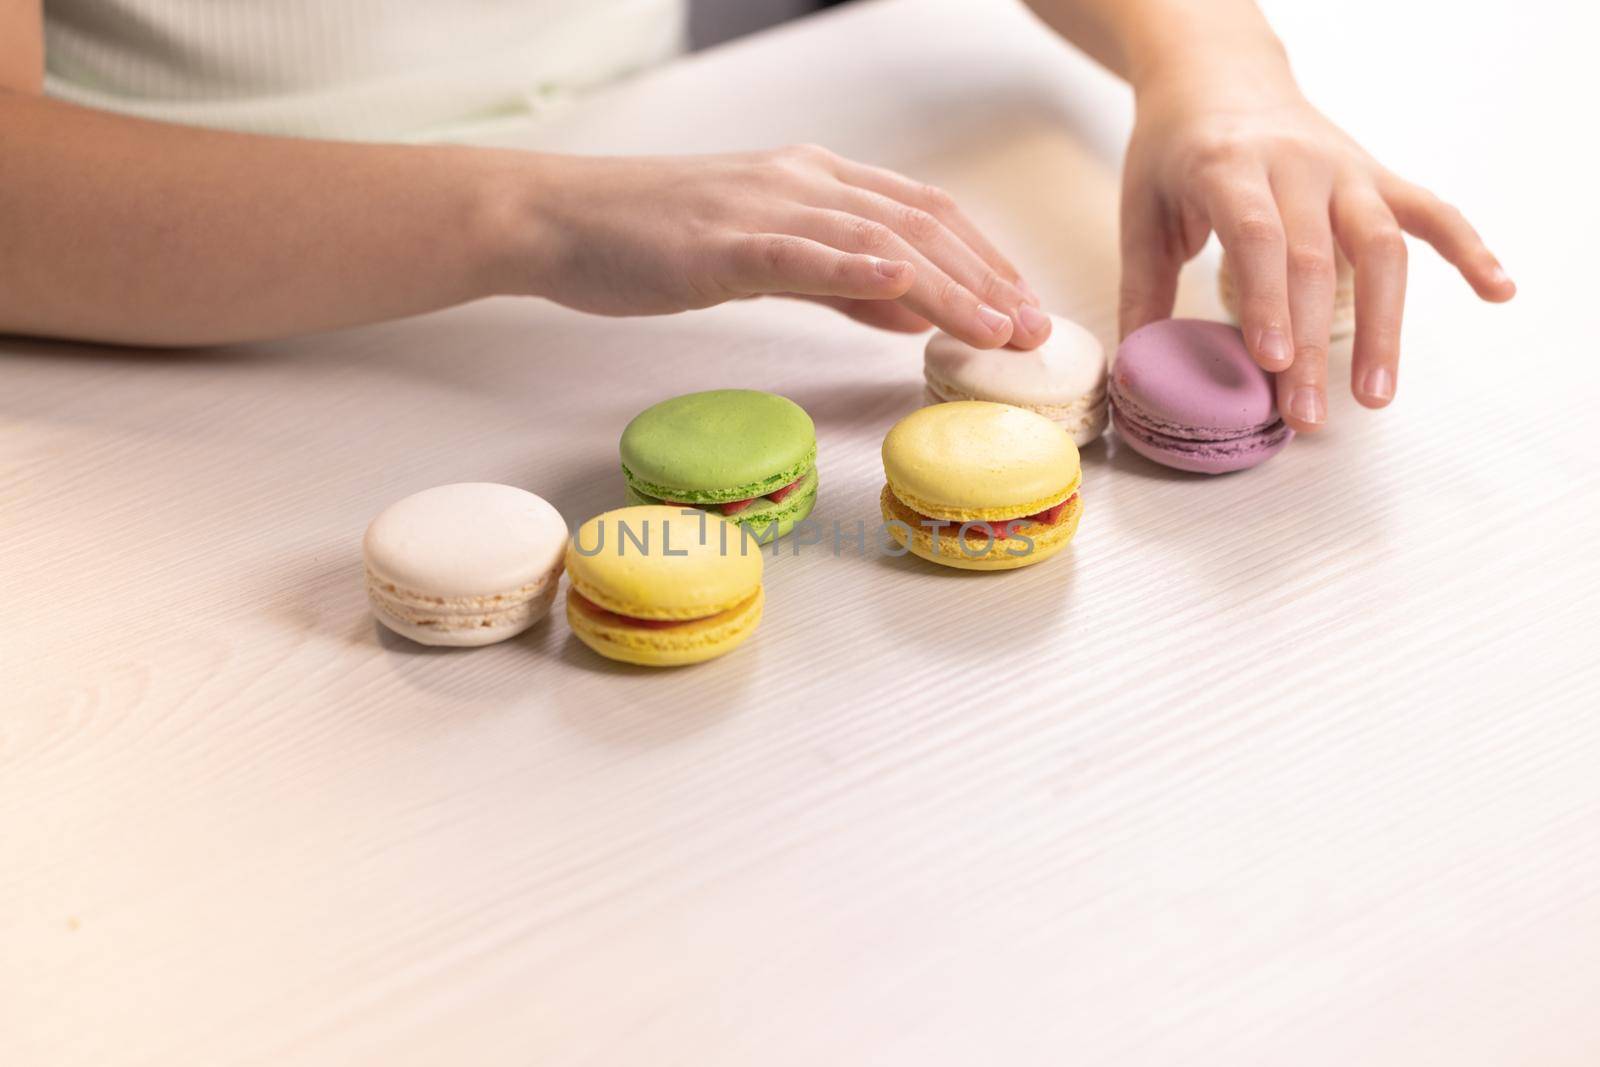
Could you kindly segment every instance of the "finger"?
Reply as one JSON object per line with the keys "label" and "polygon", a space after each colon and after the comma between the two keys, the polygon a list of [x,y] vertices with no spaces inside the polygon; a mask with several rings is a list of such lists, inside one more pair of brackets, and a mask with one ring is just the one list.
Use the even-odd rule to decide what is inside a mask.
{"label": "finger", "polygon": [[1031,349],[1048,338],[1051,322],[1018,288],[930,212],[872,191],[841,184],[828,193],[826,206],[878,222],[890,228],[934,265],[978,297],[984,303],[1003,312],[1013,319],[1012,346]]}
{"label": "finger", "polygon": [[1268,371],[1280,371],[1289,365],[1293,358],[1287,290],[1285,235],[1277,206],[1265,174],[1247,168],[1234,168],[1211,173],[1199,192],[1209,221],[1228,255],[1237,286],[1241,329],[1255,362]]}
{"label": "finger", "polygon": [[878,193],[931,214],[946,226],[991,267],[1029,296],[1032,304],[1038,305],[1039,300],[1012,262],[999,251],[981,230],[960,208],[951,195],[939,187],[912,179],[893,171],[845,159],[838,159],[835,174],[849,184]]}
{"label": "finger", "polygon": [[1337,277],[1334,244],[1330,226],[1331,184],[1310,174],[1290,170],[1273,173],[1273,187],[1285,232],[1288,300],[1294,361],[1277,375],[1279,409],[1287,423],[1297,431],[1315,431],[1325,422],[1327,363]]}
{"label": "finger", "polygon": [[828,209],[806,209],[796,215],[791,224],[795,232],[842,251],[906,261],[914,266],[915,281],[899,299],[910,310],[959,339],[980,348],[994,348],[1010,342],[1014,327],[1012,317],[984,303],[979,297],[951,277],[885,224],[845,212]]}
{"label": "finger", "polygon": [[1332,215],[1335,236],[1355,270],[1356,333],[1353,347],[1351,387],[1358,401],[1369,407],[1383,407],[1393,399],[1396,386],[1407,272],[1407,252],[1403,234],[1395,217],[1374,187],[1364,181],[1341,185],[1333,194]]}
{"label": "finger", "polygon": [[846,252],[805,237],[782,234],[750,234],[737,240],[728,251],[721,282],[730,292],[739,295],[791,293],[872,300],[894,300],[904,296],[916,281],[916,268],[902,258],[883,258],[875,255]]}
{"label": "finger", "polygon": [[1121,246],[1121,276],[1119,298],[1119,330],[1122,337],[1151,322],[1170,317],[1174,305],[1179,274],[1183,258],[1172,235],[1170,214],[1160,200],[1125,185],[1122,197],[1120,232]]}
{"label": "finger", "polygon": [[1480,297],[1493,302],[1502,302],[1510,299],[1517,293],[1515,284],[1476,231],[1458,209],[1423,188],[1404,181],[1396,180],[1383,189],[1384,197],[1400,227],[1425,241],[1457,269]]}
{"label": "finger", "polygon": [[801,299],[827,306],[855,320],[880,329],[904,333],[921,333],[930,329],[932,324],[895,301],[859,300],[841,297],[811,296],[800,294],[789,294]]}

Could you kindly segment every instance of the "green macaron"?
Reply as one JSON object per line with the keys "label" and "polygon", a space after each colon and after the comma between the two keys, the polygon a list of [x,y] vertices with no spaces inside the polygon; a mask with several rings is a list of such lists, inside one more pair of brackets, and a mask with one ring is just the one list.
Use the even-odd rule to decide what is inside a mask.
{"label": "green macaron", "polygon": [[629,504],[670,504],[690,506],[717,512],[764,540],[785,535],[812,510],[817,491],[815,424],[803,409],[786,398],[761,391],[730,389],[687,394],[658,403],[636,416],[625,429],[619,445]]}

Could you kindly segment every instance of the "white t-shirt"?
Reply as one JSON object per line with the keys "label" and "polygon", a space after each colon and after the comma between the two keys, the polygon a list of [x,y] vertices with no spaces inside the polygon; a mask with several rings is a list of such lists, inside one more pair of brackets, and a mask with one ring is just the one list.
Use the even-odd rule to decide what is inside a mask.
{"label": "white t-shirt", "polygon": [[254,132],[365,140],[447,139],[494,120],[540,112],[562,97],[664,60],[682,50],[686,0],[45,0],[46,93],[74,103],[162,120]]}

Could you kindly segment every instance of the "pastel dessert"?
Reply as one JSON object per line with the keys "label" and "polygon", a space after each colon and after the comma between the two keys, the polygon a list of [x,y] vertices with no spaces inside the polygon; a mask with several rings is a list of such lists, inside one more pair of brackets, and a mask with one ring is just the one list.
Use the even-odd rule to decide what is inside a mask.
{"label": "pastel dessert", "polygon": [[1112,368],[1110,390],[1113,422],[1121,439],[1133,450],[1158,463],[1183,471],[1217,474],[1254,467],[1280,451],[1293,435],[1277,412],[1273,376],[1260,369],[1248,353],[1240,330],[1224,323],[1187,319],[1169,319],[1151,323],[1130,334],[1120,345]]}
{"label": "pastel dessert", "polygon": [[539,496],[516,487],[491,483],[457,483],[426,489],[392,504],[370,523],[363,541],[367,593],[375,618],[389,630],[422,644],[441,646],[481,646],[504,640],[525,630],[546,615],[557,591],[568,527],[555,508]]}
{"label": "pastel dessert", "polygon": [[609,659],[647,666],[688,665],[721,656],[741,644],[756,628],[763,610],[761,547],[754,535],[712,513],[688,514],[679,506],[651,505],[619,508],[590,519],[577,529],[566,550],[565,563],[569,579],[566,612],[570,629],[587,646]]}
{"label": "pastel dessert", "polygon": [[762,391],[731,389],[686,394],[658,403],[636,416],[625,429],[619,447],[628,503],[638,505],[662,504],[710,510],[750,530],[764,541],[785,535],[812,510],[818,489],[815,427],[809,415],[791,400]]}
{"label": "pastel dessert", "polygon": [[[1354,269],[1341,252],[1336,249],[1336,282],[1330,340],[1335,342],[1351,338],[1355,331]],[[1237,285],[1228,257],[1224,252],[1218,274],[1218,290],[1221,303],[1233,322],[1237,324],[1240,320]]]}
{"label": "pastel dessert", "polygon": [[891,537],[919,557],[944,566],[974,570],[1007,570],[1038,563],[1060,552],[1071,541],[1081,517],[1079,453],[1070,435],[1056,422],[1020,407],[981,401],[958,401],[925,407],[905,417],[890,430],[881,448],[887,482],[880,496],[880,507]]}
{"label": "pastel dessert", "polygon": [[1051,315],[1052,329],[1047,341],[1031,351],[977,349],[943,332],[935,333],[926,347],[924,365],[927,401],[931,403],[976,400],[1009,404],[1036,412],[1060,424],[1081,448],[1101,436],[1108,422],[1106,383],[1106,358],[1103,345],[1091,332],[1069,319]]}

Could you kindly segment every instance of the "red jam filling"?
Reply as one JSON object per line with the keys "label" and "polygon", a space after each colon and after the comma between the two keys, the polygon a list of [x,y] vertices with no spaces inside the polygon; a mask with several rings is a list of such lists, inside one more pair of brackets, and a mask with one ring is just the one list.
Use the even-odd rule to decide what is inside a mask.
{"label": "red jam filling", "polygon": [[967,526],[967,537],[977,539],[984,539],[986,527],[994,540],[1004,540],[1010,537],[1013,527],[1026,523],[1037,523],[1045,525],[1053,525],[1059,522],[1065,509],[1077,497],[1076,492],[1063,501],[1047,509],[1025,516],[1002,520],[974,521],[967,523],[955,520],[943,520],[938,523],[938,528]]}
{"label": "red jam filling", "polygon": [[611,625],[631,626],[637,628],[654,630],[670,628],[699,620],[670,620],[646,619],[623,615],[604,609],[579,593],[574,589],[569,589],[569,596],[574,597],[590,612],[598,617],[600,622]]}
{"label": "red jam filling", "polygon": [[[703,507],[708,508],[715,506],[723,515],[732,515],[744,510],[753,504],[759,497],[726,502],[716,505],[700,505],[672,500],[662,500],[663,505],[678,507]],[[803,481],[803,477],[766,495],[766,498],[779,503],[791,493]]]}

